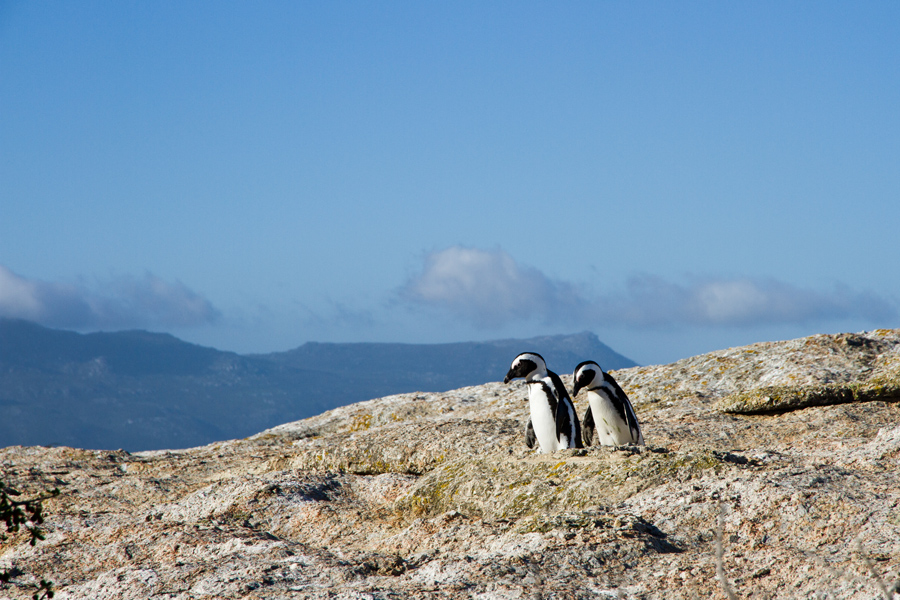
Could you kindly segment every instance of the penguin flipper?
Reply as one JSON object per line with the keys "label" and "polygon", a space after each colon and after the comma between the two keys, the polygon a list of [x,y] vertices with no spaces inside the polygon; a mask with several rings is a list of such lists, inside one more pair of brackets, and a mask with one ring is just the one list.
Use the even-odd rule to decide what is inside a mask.
{"label": "penguin flipper", "polygon": [[526,428],[526,444],[528,448],[534,448],[536,441],[536,436],[533,427],[531,419],[529,418]]}
{"label": "penguin flipper", "polygon": [[626,397],[627,406],[626,406],[629,418],[629,423],[628,423],[631,434],[635,444],[640,445],[645,445],[645,443],[641,429],[634,410],[632,406]]}
{"label": "penguin flipper", "polygon": [[638,445],[644,445],[644,440],[636,414],[632,405],[627,395],[611,375],[604,373],[605,382],[611,387],[613,393],[610,398],[618,413],[629,429],[630,435],[634,443]]}
{"label": "penguin flipper", "polygon": [[556,421],[557,429],[557,439],[560,440],[563,436],[568,440],[567,448],[583,448],[580,424],[574,406],[568,397],[559,402],[557,409]]}
{"label": "penguin flipper", "polygon": [[559,376],[554,371],[548,371],[548,375],[553,385],[552,392],[557,401],[556,410],[556,430],[557,440],[560,440],[561,435],[567,437],[567,448],[582,448],[581,427],[574,405],[565,386]]}
{"label": "penguin flipper", "polygon": [[595,425],[590,405],[589,405],[583,419],[583,429],[585,446],[590,446],[592,443],[594,435]]}

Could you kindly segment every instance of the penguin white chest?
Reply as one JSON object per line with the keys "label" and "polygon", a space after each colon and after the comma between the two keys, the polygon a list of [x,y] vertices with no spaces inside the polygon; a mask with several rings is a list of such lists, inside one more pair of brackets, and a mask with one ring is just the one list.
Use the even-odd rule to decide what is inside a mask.
{"label": "penguin white chest", "polygon": [[532,425],[542,453],[550,453],[556,451],[559,447],[557,436],[555,415],[551,409],[550,403],[545,386],[542,382],[529,383],[529,402]]}
{"label": "penguin white chest", "polygon": [[588,398],[600,445],[612,445],[616,446],[633,443],[630,430],[626,422],[624,422],[613,404],[604,393],[588,390]]}

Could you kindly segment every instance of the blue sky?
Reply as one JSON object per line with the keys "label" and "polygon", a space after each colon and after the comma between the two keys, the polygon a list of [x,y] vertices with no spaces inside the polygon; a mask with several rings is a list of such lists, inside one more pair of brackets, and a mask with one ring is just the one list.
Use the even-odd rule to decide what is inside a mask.
{"label": "blue sky", "polygon": [[169,332],[189,341],[240,352],[282,351],[309,341],[391,341],[433,343],[593,331],[610,346],[644,365],[736,345],[812,334],[900,326],[900,3],[670,2],[319,2],[0,2],[0,314],[82,331],[139,328]]}

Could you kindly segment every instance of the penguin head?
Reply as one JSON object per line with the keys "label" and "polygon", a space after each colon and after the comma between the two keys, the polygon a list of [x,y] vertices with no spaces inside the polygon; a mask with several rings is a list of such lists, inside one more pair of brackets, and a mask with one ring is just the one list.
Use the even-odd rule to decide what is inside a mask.
{"label": "penguin head", "polygon": [[584,388],[591,389],[600,385],[603,380],[603,372],[599,364],[593,361],[586,361],[579,364],[576,368],[573,377],[573,389],[572,398],[576,396],[579,390]]}
{"label": "penguin head", "polygon": [[514,360],[504,380],[505,384],[516,378],[525,378],[529,381],[535,378],[543,377],[547,375],[547,369],[543,357],[539,354],[531,352],[520,353]]}

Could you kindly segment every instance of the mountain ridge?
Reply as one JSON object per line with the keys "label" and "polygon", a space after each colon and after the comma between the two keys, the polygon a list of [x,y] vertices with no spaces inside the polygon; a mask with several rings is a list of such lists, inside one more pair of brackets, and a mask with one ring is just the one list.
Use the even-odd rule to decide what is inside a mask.
{"label": "mountain ridge", "polygon": [[226,439],[241,438],[281,423],[311,416],[336,407],[396,393],[442,391],[499,380],[514,356],[525,349],[543,352],[551,367],[564,372],[585,358],[595,359],[609,369],[635,366],[634,362],[610,349],[592,333],[450,344],[359,343],[349,344],[309,342],[286,352],[244,355],[189,343],[169,334],[141,331],[81,333],[47,328],[27,321],[0,319],[0,445],[62,445],[100,449],[142,450],[192,447]]}

